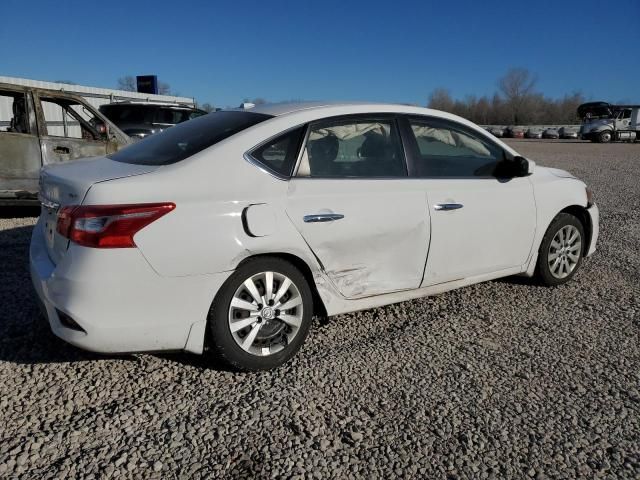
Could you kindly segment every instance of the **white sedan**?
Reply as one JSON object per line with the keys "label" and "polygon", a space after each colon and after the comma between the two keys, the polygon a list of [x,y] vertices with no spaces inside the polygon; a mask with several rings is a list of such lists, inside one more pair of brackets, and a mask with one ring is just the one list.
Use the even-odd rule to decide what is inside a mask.
{"label": "white sedan", "polygon": [[565,171],[537,166],[479,127],[454,115],[416,107],[380,104],[324,104],[298,103],[216,112],[179,125],[108,156],[44,168],[40,188],[42,212],[32,238],[30,257],[32,280],[54,333],[74,346],[105,353],[177,350],[200,353],[208,349],[237,369],[252,370],[278,367],[297,353],[307,336],[313,315],[335,315],[430,295],[483,281],[513,275],[536,276],[551,287],[572,279],[584,258],[594,252],[598,235],[598,210],[586,185]]}

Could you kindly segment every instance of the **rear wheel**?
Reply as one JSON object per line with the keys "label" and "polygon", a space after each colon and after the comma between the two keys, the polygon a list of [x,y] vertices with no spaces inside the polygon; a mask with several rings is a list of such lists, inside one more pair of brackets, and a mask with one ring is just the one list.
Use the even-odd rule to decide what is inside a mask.
{"label": "rear wheel", "polygon": [[295,355],[307,337],[313,312],[313,302],[310,288],[301,272],[292,264],[284,260],[276,258],[261,258],[249,262],[234,272],[222,287],[210,311],[208,320],[211,346],[214,353],[234,368],[245,371],[270,369],[282,365]]}
{"label": "rear wheel", "polygon": [[565,213],[561,213],[552,222],[544,236],[539,251],[537,265],[538,275],[544,284],[550,286],[556,286],[567,282],[575,275],[582,263],[582,255],[585,238],[584,229],[581,223],[575,216]]}

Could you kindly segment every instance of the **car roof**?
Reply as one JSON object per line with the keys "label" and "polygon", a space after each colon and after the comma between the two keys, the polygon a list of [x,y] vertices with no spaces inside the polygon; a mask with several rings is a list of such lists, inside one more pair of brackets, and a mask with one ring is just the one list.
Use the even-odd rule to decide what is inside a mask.
{"label": "car roof", "polygon": [[[243,108],[231,109],[231,111],[241,111],[267,115],[272,117],[271,120],[255,125],[252,129],[268,128],[267,125],[275,121],[279,128],[311,122],[326,118],[347,115],[388,114],[401,114],[419,116],[427,116],[456,122],[479,132],[486,137],[492,135],[476,124],[464,118],[450,113],[409,104],[364,102],[358,101],[351,102],[343,101],[334,102],[330,101],[322,102],[294,102],[254,105],[256,106],[247,105]],[[496,142],[504,149],[514,155],[519,155],[516,151],[508,145],[492,137],[488,137],[492,142]]]}
{"label": "car roof", "polygon": [[317,109],[345,106],[359,106],[374,111],[378,107],[384,106],[386,108],[393,106],[397,106],[400,113],[410,106],[405,104],[381,103],[362,102],[356,101],[351,102],[345,101],[305,101],[303,102],[294,102],[272,103],[256,105],[249,108],[241,108],[237,109],[250,112],[259,113],[274,116],[280,116],[304,110]]}

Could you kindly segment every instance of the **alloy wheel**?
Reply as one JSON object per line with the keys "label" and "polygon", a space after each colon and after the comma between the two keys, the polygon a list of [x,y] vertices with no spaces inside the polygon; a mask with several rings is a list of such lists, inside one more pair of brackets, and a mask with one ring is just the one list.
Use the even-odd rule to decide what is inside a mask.
{"label": "alloy wheel", "polygon": [[572,225],[565,225],[556,233],[551,242],[547,258],[549,269],[553,277],[559,279],[563,279],[570,275],[575,269],[579,262],[581,254],[582,243],[581,235],[578,229]]}
{"label": "alloy wheel", "polygon": [[298,288],[291,279],[280,273],[272,271],[267,271],[253,275],[245,280],[237,289],[233,296],[229,307],[228,318],[229,329],[236,343],[247,353],[258,356],[266,356],[274,354],[282,350],[290,344],[299,331],[303,318],[303,300]]}

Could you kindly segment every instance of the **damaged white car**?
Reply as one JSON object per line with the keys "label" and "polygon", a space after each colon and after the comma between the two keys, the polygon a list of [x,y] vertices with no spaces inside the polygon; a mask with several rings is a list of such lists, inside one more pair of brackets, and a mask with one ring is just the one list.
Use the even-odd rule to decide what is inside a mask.
{"label": "damaged white car", "polygon": [[209,114],[177,126],[102,158],[45,168],[40,175],[42,213],[33,234],[30,256],[33,282],[54,333],[71,344],[90,350],[107,353],[173,350],[201,353],[208,348],[238,370],[273,369],[293,357],[307,337],[313,315],[335,315],[425,296],[503,276],[537,274],[545,285],[563,284],[576,274],[584,257],[594,253],[598,232],[598,210],[585,184],[563,171],[540,167],[472,123],[450,114],[416,107],[378,104],[273,104]]}

